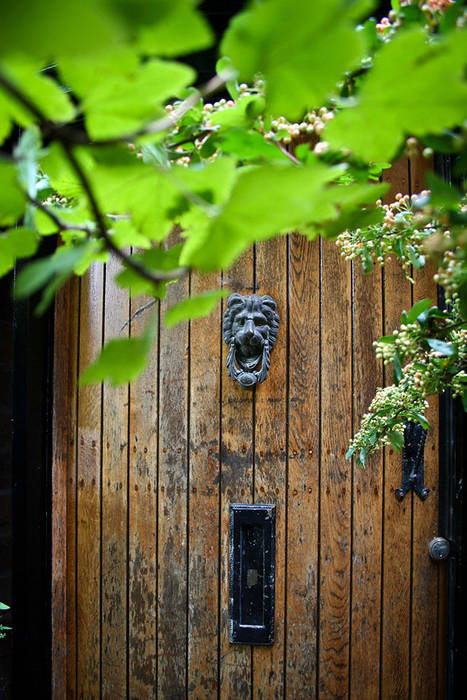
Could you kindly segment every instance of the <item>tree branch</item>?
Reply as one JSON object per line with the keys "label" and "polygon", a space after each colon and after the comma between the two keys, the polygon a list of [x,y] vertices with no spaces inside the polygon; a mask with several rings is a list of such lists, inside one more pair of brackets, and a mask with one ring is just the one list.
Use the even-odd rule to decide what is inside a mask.
{"label": "tree branch", "polygon": [[285,156],[289,158],[294,164],[296,164],[300,165],[300,161],[289,151],[285,148],[283,144],[276,140],[273,140],[273,142]]}
{"label": "tree branch", "polygon": [[142,277],[153,284],[157,284],[162,281],[168,281],[183,276],[189,269],[185,267],[176,268],[170,271],[157,271],[157,273],[152,273],[142,265],[134,260],[131,256],[127,256],[113,241],[107,230],[103,215],[98,204],[97,200],[90,183],[84,171],[76,157],[73,151],[73,147],[66,141],[61,141],[63,147],[68,157],[69,161],[76,173],[86,194],[98,227],[98,234],[105,242],[107,249],[111,251],[128,267],[136,272]]}
{"label": "tree branch", "polygon": [[28,111],[36,117],[40,123],[42,127],[47,127],[52,124],[38,107],[7,77],[2,73],[0,73],[0,84],[25,107],[26,107]]}
{"label": "tree branch", "polygon": [[26,193],[27,198],[30,203],[49,217],[57,226],[61,230],[78,230],[87,233],[90,237],[94,232],[88,227],[84,225],[76,224],[70,224],[62,220],[52,211],[45,206],[41,201],[36,199],[32,197]]}
{"label": "tree branch", "polygon": [[65,140],[68,144],[102,146],[116,145],[123,142],[131,142],[140,136],[162,132],[174,127],[181,118],[201,99],[215,92],[224,86],[229,76],[222,78],[216,75],[212,78],[202,87],[185,99],[172,113],[150,123],[138,131],[115,138],[96,140],[91,140],[85,132],[72,130],[68,125],[59,125],[49,120],[43,112],[7,77],[0,72],[0,84],[37,118],[43,131],[63,144]]}
{"label": "tree branch", "polygon": [[[155,285],[163,281],[169,281],[187,274],[188,268],[181,267],[168,271],[161,270],[153,273],[122,251],[114,242],[108,232],[105,221],[90,183],[73,150],[74,142],[70,142],[70,130],[50,122],[42,111],[11,81],[4,74],[0,73],[0,84],[32,114],[36,117],[43,129],[53,133],[54,139],[61,143],[70,163],[79,179],[90,204],[97,226],[95,234],[104,241],[106,249],[113,252],[124,264],[149,282]],[[177,116],[171,116],[169,120],[170,125],[174,123],[198,101],[200,93],[196,93],[197,97],[194,101],[195,94],[190,96],[179,108],[176,112]],[[221,79],[216,77],[207,83],[218,86]],[[166,123],[168,118],[153,123],[156,125]],[[51,212],[44,210],[50,216]],[[124,139],[118,139],[117,143]],[[145,133],[156,133],[154,131]]]}
{"label": "tree branch", "polygon": [[172,113],[150,123],[138,131],[113,139],[104,139],[91,142],[93,146],[101,146],[114,145],[119,143],[132,141],[141,136],[158,133],[162,132],[174,127],[181,118],[201,99],[215,92],[224,86],[230,78],[229,76],[222,78],[216,75],[207,82],[204,86],[193,93],[180,104]]}
{"label": "tree branch", "polygon": [[153,306],[157,303],[157,299],[152,299],[142,306],[135,310],[135,311],[128,320],[126,320],[119,331],[122,332],[126,327],[128,325],[135,319],[145,311]]}

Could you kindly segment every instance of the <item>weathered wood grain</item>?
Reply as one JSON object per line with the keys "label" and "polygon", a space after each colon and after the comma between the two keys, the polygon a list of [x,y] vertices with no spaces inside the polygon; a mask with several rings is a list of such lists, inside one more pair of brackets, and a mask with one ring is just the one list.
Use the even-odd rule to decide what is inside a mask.
{"label": "weathered wood grain", "polygon": [[256,260],[256,288],[259,295],[269,294],[277,303],[280,320],[278,340],[271,354],[271,365],[266,381],[256,386],[255,421],[255,453],[254,494],[255,502],[276,504],[275,618],[273,646],[258,646],[253,648],[253,697],[260,699],[282,698],[284,691],[284,638],[285,596],[286,481],[287,363],[287,238],[282,237],[258,244]]}
{"label": "weathered wood grain", "polygon": [[[189,495],[189,557],[188,670],[188,691],[190,697],[202,699],[217,698],[218,680],[218,636],[219,630],[218,613],[219,551],[219,483],[220,479],[219,442],[221,364],[220,353],[221,331],[221,302],[215,310],[206,317],[192,321],[190,333],[190,472]],[[219,287],[221,282],[219,274],[206,275],[192,274],[191,293],[195,295]]]}
{"label": "weathered wood grain", "polygon": [[[117,698],[126,696],[127,672],[127,566],[128,556],[127,517],[128,495],[128,413],[129,391],[128,385],[112,386],[106,381],[103,392],[103,425],[102,500],[102,694],[104,698]],[[112,255],[106,265],[105,297],[104,342],[116,337],[123,338],[128,336],[128,326],[122,327],[129,319],[129,304],[128,291],[118,287],[114,281],[114,276],[121,268],[121,263]]]}
{"label": "weathered wood grain", "polygon": [[319,351],[320,321],[320,244],[318,240],[311,243],[303,236],[294,233],[290,236],[289,271],[289,331],[288,364],[289,370],[288,415],[287,541],[286,642],[285,697],[314,697],[316,688],[318,585],[318,518],[319,505],[320,413]]}
{"label": "weathered wood grain", "polygon": [[351,467],[345,459],[348,441],[352,428],[351,285],[351,268],[340,256],[334,242],[323,241],[321,369],[322,414],[321,425],[322,446],[321,461],[320,526],[320,590],[319,693],[324,697],[342,698],[348,695],[349,651],[351,512]]}
{"label": "weathered wood grain", "polygon": [[[80,386],[78,398],[77,513],[77,561],[76,582],[77,646],[77,696],[85,700],[100,697],[101,685],[100,661],[101,657],[101,443],[102,433],[101,410],[102,391],[100,385]],[[102,343],[103,305],[104,296],[103,269],[101,265],[93,265],[81,282],[79,364],[80,373],[92,362],[100,351]]]}
{"label": "weathered wood grain", "polygon": [[[101,348],[102,334],[117,335],[128,316],[128,297],[110,283],[116,262],[109,263],[105,291],[102,270],[96,266],[81,280],[81,306],[76,289],[63,291],[56,318],[53,496],[53,583],[54,697],[107,698],[302,698],[429,698],[443,695],[445,618],[443,572],[428,559],[427,542],[437,532],[438,500],[437,434],[426,443],[425,482],[432,491],[424,504],[410,494],[400,504],[394,496],[401,479],[401,454],[386,450],[385,463],[379,453],[370,458],[365,471],[344,460],[348,440],[382,379],[382,367],[376,362],[371,341],[399,326],[401,309],[412,306],[412,292],[395,260],[366,277],[357,265],[353,276],[332,242],[312,243],[297,235],[290,236],[288,262],[285,238],[260,244],[255,255],[257,292],[271,294],[278,302],[281,326],[267,381],[251,392],[229,378],[225,366],[228,349],[222,339],[221,306],[207,318],[160,331],[160,363],[155,345],[145,374],[130,387],[115,389],[98,386],[76,388],[76,371],[85,369]],[[277,521],[275,645],[269,649],[229,644],[229,505],[254,501],[277,503]],[[245,294],[254,291],[254,251],[249,251],[224,277],[224,286]],[[392,181],[391,201],[396,191],[409,192],[409,163],[403,158],[384,176]],[[429,273],[417,274],[413,300],[437,294]],[[194,294],[219,285],[219,276],[192,276],[190,291]],[[170,287],[162,311],[189,294],[186,280]],[[422,190],[425,162],[413,161],[410,171],[412,190]],[[131,323],[131,335],[139,334],[148,320],[147,312]],[[430,417],[437,432],[437,407],[431,407]],[[78,428],[76,446],[72,427],[75,409]],[[392,383],[392,368],[386,368],[386,383]],[[63,346],[72,348],[64,361]]]}
{"label": "weathered wood grain", "polygon": [[[228,353],[228,346],[222,341],[222,413],[221,480],[220,567],[221,578],[220,595],[220,656],[219,663],[220,685],[220,697],[226,700],[233,698],[244,700],[251,698],[251,648],[247,646],[229,644],[229,511],[230,503],[253,503],[253,457],[254,453],[253,436],[253,392],[245,389],[228,377],[225,365]],[[248,251],[228,272],[224,273],[224,286],[235,292],[250,295],[253,291],[254,272],[253,267],[253,251]]]}
{"label": "weathered wood grain", "polygon": [[[157,468],[158,404],[158,362],[157,341],[150,352],[147,368],[130,386],[130,421],[129,432],[130,438],[128,506],[129,510],[129,552],[128,556],[129,576],[128,584],[129,620],[129,697],[133,700],[140,700],[153,697],[157,682],[156,673],[156,661],[157,617],[156,594],[157,561],[156,557],[157,537]],[[136,337],[142,334],[153,313],[158,318],[158,304],[153,309],[142,313],[131,322],[131,336]],[[131,314],[150,300],[145,297],[131,300]]]}
{"label": "weathered wood grain", "polygon": [[[380,670],[380,647],[382,536],[383,462],[381,450],[372,455],[368,456],[365,471],[354,463],[353,470],[352,573],[351,641],[350,654],[350,696],[358,700],[371,700],[379,696]],[[367,410],[377,388],[383,385],[382,361],[376,359],[372,343],[383,334],[382,293],[382,273],[377,268],[366,276],[358,259],[354,265],[353,369],[353,395],[354,433],[359,427],[362,416]]]}
{"label": "weathered wood grain", "polygon": [[58,292],[55,303],[54,336],[53,405],[52,485],[52,593],[51,604],[52,626],[52,696],[54,700],[76,697],[76,625],[74,599],[76,594],[75,583],[76,487],[76,403],[79,281],[71,280]]}
{"label": "weathered wood grain", "polygon": [[[385,454],[383,572],[382,649],[382,699],[409,697],[410,651],[410,596],[412,495],[408,493],[402,502],[398,502],[395,496],[395,490],[400,487],[402,471],[402,455],[391,448],[386,448]],[[393,260],[386,263],[384,272],[385,334],[389,334],[400,325],[400,317],[402,309],[410,310],[411,306],[411,292],[410,283],[406,280],[399,264]],[[387,202],[392,202],[397,192],[409,193],[409,168],[407,158],[402,158],[383,177],[391,182],[391,188],[385,198]],[[386,384],[392,384],[392,366],[387,366],[386,371]]]}
{"label": "weathered wood grain", "polygon": [[187,642],[187,501],[188,471],[187,432],[188,426],[188,361],[189,345],[188,324],[182,323],[170,329],[164,328],[163,315],[167,308],[187,297],[189,291],[187,278],[179,283],[167,286],[167,298],[161,304],[159,391],[159,485],[158,518],[158,693],[161,698],[185,697],[186,689]]}

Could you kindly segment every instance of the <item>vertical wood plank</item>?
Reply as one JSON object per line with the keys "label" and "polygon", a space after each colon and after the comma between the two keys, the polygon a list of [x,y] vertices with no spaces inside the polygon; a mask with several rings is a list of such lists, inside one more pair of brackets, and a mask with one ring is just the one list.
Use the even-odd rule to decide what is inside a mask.
{"label": "vertical wood plank", "polygon": [[289,313],[290,338],[288,351],[289,375],[289,419],[287,507],[287,592],[285,697],[313,697],[316,689],[318,558],[319,461],[320,393],[319,381],[320,289],[320,245],[318,240],[311,243],[304,237],[294,234],[290,236]]}
{"label": "vertical wood plank", "polygon": [[[101,548],[101,415],[102,390],[100,385],[80,386],[78,398],[78,461],[77,468],[78,478],[77,501],[77,564],[76,585],[77,607],[77,659],[78,665],[77,696],[83,699],[100,698],[101,682],[100,664],[101,634],[101,568],[100,564]],[[102,266],[95,264],[81,281],[80,339],[79,354],[79,366],[81,372],[92,362],[100,351],[102,343],[103,303],[104,291]]]}
{"label": "vertical wood plank", "polygon": [[170,307],[188,296],[189,290],[188,278],[178,283],[167,287],[167,297],[161,305],[160,352],[159,443],[158,559],[158,692],[162,698],[184,698],[186,691],[187,633],[187,507],[188,463],[187,440],[188,416],[188,364],[189,342],[188,325],[183,323],[166,330],[163,321],[163,313]]}
{"label": "vertical wood plank", "polygon": [[58,292],[55,303],[54,338],[53,397],[52,495],[52,596],[51,603],[52,625],[52,697],[57,700],[76,697],[76,670],[75,569],[76,501],[75,497],[76,481],[76,412],[79,282],[75,278]]}
{"label": "vertical wood plank", "polygon": [[275,698],[284,697],[284,629],[285,607],[285,541],[286,465],[286,439],[287,337],[287,238],[281,237],[276,239],[258,244],[256,262],[256,286],[258,295],[269,294],[277,302],[280,319],[279,334],[276,344],[271,354],[271,365],[266,382],[256,385],[255,445],[255,470],[254,474],[255,502],[276,503],[276,544],[274,645],[270,647],[253,647],[253,698]]}
{"label": "vertical wood plank", "polygon": [[[217,698],[218,676],[218,589],[219,567],[219,445],[220,359],[221,302],[208,317],[194,320],[191,324],[190,342],[190,467],[189,502],[189,586],[188,641],[188,688],[190,698],[208,699]],[[195,295],[219,287],[221,282],[219,274],[206,275],[192,274],[191,295]]]}
{"label": "vertical wood plank", "polygon": [[322,365],[321,370],[322,406],[321,504],[320,509],[321,531],[320,582],[320,653],[319,690],[324,697],[342,698],[348,696],[350,579],[351,511],[351,468],[345,459],[348,439],[352,429],[351,304],[351,273],[349,265],[342,260],[334,243],[323,241],[322,318]]}
{"label": "vertical wood plank", "polygon": [[[222,346],[222,436],[221,459],[221,526],[220,538],[221,546],[220,557],[221,561],[220,614],[220,657],[219,662],[220,684],[220,698],[228,700],[232,698],[243,700],[251,698],[251,650],[249,646],[231,645],[229,640],[229,503],[253,503],[253,392],[245,389],[228,377],[225,365],[229,349],[223,341]],[[224,274],[224,286],[235,292],[250,295],[253,291],[254,272],[253,267],[253,252],[249,251]]]}
{"label": "vertical wood plank", "polygon": [[[423,503],[415,495],[413,505],[413,563],[412,586],[412,632],[411,647],[412,661],[411,677],[412,697],[417,698],[422,697],[427,700],[437,697],[437,630],[438,578],[439,565],[431,560],[428,553],[428,543],[433,537],[438,535],[439,471],[438,455],[439,445],[438,397],[431,397],[427,417],[432,427],[428,434],[425,447],[424,476],[425,486],[430,488],[430,494]],[[432,280],[436,270],[434,264],[427,264],[423,270],[414,270],[414,303],[424,298],[430,298],[437,304],[437,284]],[[426,171],[430,169],[431,162],[419,157],[410,161],[410,168],[412,192],[419,193],[425,186]]]}
{"label": "vertical wood plank", "polygon": [[[128,443],[128,406],[129,396],[128,385],[113,387],[105,383],[103,394],[102,531],[102,698],[126,697],[127,673],[127,509]],[[104,342],[117,337],[128,337],[128,325],[122,330],[129,317],[129,304],[128,291],[118,287],[113,278],[121,268],[120,262],[112,255],[106,266],[104,334]]]}
{"label": "vertical wood plank", "polygon": [[[410,598],[412,497],[409,493],[401,503],[395,498],[395,490],[401,486],[402,460],[401,454],[388,447],[385,453],[383,572],[382,651],[382,699],[409,697],[410,647]],[[400,316],[403,309],[407,310],[411,309],[411,289],[397,261],[386,262],[384,271],[385,287],[385,334],[389,334],[400,325]],[[396,193],[400,192],[404,194],[409,192],[409,168],[407,159],[403,158],[393,165],[389,171],[385,171],[384,179],[390,180],[391,189],[384,199],[388,202],[392,202]],[[392,384],[392,365],[386,368],[386,384]]]}
{"label": "vertical wood plank", "polygon": [[[151,350],[147,366],[142,374],[130,386],[130,438],[128,507],[129,511],[129,595],[129,697],[133,700],[153,697],[157,682],[156,675],[156,649],[157,627],[156,583],[157,569],[156,553],[157,537],[157,456],[158,400],[158,356],[156,343]],[[136,317],[131,323],[131,337],[142,335],[152,313],[158,315],[158,303],[154,308]],[[150,300],[145,297],[131,301],[131,314]]]}
{"label": "vertical wood plank", "polygon": [[[380,636],[382,536],[383,460],[381,450],[368,457],[365,470],[354,464],[353,469],[352,577],[351,646],[350,696],[358,700],[371,700],[379,696],[380,674]],[[378,387],[383,385],[382,361],[376,359],[372,343],[383,334],[382,321],[382,273],[375,268],[370,275],[365,275],[358,261],[354,268],[354,327],[353,331],[354,433],[359,427],[362,416],[366,411]]]}

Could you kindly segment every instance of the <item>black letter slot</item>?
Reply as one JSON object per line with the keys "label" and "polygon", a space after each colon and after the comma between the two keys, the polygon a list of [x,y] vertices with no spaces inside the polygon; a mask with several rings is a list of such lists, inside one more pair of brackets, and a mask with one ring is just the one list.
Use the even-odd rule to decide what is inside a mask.
{"label": "black letter slot", "polygon": [[274,640],[274,599],[275,577],[275,506],[267,504],[248,505],[244,504],[231,504],[230,509],[230,642],[244,644],[272,644]]}

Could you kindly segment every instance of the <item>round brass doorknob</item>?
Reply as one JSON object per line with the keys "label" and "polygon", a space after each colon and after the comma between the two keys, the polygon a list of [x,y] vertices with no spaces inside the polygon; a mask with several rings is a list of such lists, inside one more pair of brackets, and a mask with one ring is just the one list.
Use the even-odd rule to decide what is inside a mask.
{"label": "round brass doorknob", "polygon": [[441,561],[447,558],[449,554],[450,550],[450,543],[446,538],[442,537],[434,537],[430,542],[428,546],[429,554],[432,559],[436,561]]}

